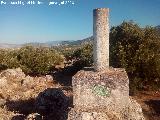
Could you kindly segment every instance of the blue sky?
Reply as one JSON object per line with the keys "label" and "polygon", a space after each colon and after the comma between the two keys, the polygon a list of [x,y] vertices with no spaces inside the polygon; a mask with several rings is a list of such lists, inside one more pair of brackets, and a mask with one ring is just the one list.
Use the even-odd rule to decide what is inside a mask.
{"label": "blue sky", "polygon": [[[160,24],[160,0],[72,0],[76,3],[74,5],[70,4],[63,5],[57,6],[59,5],[53,5],[49,6],[48,3],[51,1],[59,2],[64,0],[39,0],[45,4],[39,5],[10,5],[9,2],[12,1],[19,1],[17,0],[2,0],[8,4],[4,5],[0,5],[0,43],[14,43],[18,44],[30,42],[41,42],[61,40],[77,40],[81,39],[86,38],[92,35],[93,31],[93,22],[92,24],[93,19],[92,12],[94,8],[98,8],[102,7],[110,8],[110,26],[120,25],[124,21],[132,20],[138,24],[143,27],[147,25],[155,26]],[[25,3],[30,0],[20,0]],[[36,3],[38,0],[35,0]]]}

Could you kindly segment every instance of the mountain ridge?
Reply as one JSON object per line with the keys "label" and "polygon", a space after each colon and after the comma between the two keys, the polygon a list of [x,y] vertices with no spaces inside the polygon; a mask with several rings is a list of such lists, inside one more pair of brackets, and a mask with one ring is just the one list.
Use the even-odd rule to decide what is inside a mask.
{"label": "mountain ridge", "polygon": [[56,46],[60,46],[75,45],[79,45],[83,44],[92,43],[90,42],[94,39],[93,38],[92,36],[81,40],[71,40],[57,41],[48,41],[43,43],[39,42],[33,42],[21,44],[14,44],[4,43],[0,43],[0,48],[2,49],[5,48],[3,49],[7,48],[5,49],[14,48],[19,48],[24,46],[31,45],[36,47],[40,46],[47,47]]}

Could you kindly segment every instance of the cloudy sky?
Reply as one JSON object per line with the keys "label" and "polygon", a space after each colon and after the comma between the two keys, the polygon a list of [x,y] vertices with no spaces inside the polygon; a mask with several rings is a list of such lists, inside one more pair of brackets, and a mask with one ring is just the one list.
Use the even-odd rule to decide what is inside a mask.
{"label": "cloudy sky", "polygon": [[[110,26],[115,26],[121,24],[124,20],[127,21],[132,20],[138,24],[143,27],[147,25],[155,26],[160,24],[160,0],[72,0],[72,2],[68,2],[64,0],[39,0],[42,4],[37,5],[38,0],[34,0],[35,4],[28,4],[29,0],[21,0],[24,5],[21,4],[17,5],[11,5],[11,2],[15,2],[19,0],[0,0],[0,43],[17,43],[17,44],[29,42],[41,42],[61,40],[77,40],[81,39],[86,38],[92,35],[93,31],[93,17],[92,13],[95,8],[110,8]],[[55,2],[55,4],[49,5],[50,2]],[[59,4],[64,1],[65,3]]]}

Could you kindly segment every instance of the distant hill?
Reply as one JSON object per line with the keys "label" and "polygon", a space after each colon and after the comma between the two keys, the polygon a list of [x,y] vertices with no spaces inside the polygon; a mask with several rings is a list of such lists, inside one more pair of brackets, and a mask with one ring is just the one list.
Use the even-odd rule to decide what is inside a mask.
{"label": "distant hill", "polygon": [[5,47],[6,49],[13,48],[19,48],[23,46],[22,44],[10,44],[4,43],[0,43],[0,48],[4,49]]}
{"label": "distant hill", "polygon": [[58,46],[68,46],[77,45],[81,45],[85,44],[92,43],[93,39],[93,37],[89,37],[81,40],[73,40],[59,41],[49,41],[44,43],[34,42],[23,44],[14,44],[0,43],[0,48],[19,48],[23,46],[31,45],[36,47],[41,46],[45,47]]}
{"label": "distant hill", "polygon": [[93,39],[93,37],[89,37],[81,40],[71,41],[63,41],[58,45],[81,45],[85,44],[92,43]]}
{"label": "distant hill", "polygon": [[160,25],[159,25],[155,27],[160,35]]}
{"label": "distant hill", "polygon": [[160,29],[160,25],[159,25],[155,27],[158,29]]}

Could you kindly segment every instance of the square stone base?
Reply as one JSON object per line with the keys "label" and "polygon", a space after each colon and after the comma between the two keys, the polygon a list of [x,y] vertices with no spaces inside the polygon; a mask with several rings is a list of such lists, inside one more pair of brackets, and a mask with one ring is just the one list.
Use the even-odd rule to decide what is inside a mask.
{"label": "square stone base", "polygon": [[72,80],[73,90],[73,102],[74,108],[78,108],[85,109],[81,111],[84,111],[90,109],[92,109],[96,111],[96,109],[104,109],[109,112],[123,113],[125,111],[126,113],[126,107],[128,107],[129,101],[129,80],[126,72],[124,69],[114,68],[110,68],[108,69],[100,72],[96,72],[93,70],[86,70],[86,69],[79,71],[75,76],[74,75]]}

